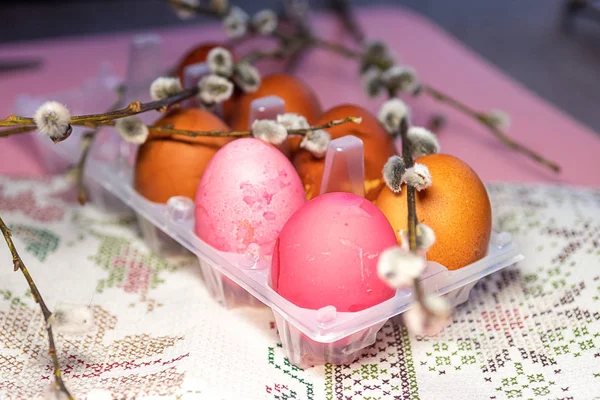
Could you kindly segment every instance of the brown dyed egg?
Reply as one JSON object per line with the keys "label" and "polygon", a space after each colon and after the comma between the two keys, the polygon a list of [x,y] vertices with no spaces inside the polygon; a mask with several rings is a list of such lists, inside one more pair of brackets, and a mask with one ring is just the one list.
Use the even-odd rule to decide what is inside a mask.
{"label": "brown dyed egg", "polygon": [[[349,123],[327,129],[332,139],[350,135],[356,136],[362,140],[364,145],[365,189],[365,197],[370,200],[374,200],[384,185],[382,174],[383,167],[389,158],[395,154],[395,148],[391,137],[373,114],[361,107],[353,105],[345,104],[333,108],[322,114],[314,124],[319,125],[336,119],[340,119],[350,116],[362,117],[362,123],[358,124]],[[307,198],[311,199],[319,194],[324,165],[324,159],[317,159],[308,151],[300,148],[293,158],[293,162],[303,182]]]}
{"label": "brown dyed egg", "polygon": [[[250,105],[253,100],[270,95],[274,95],[279,97],[285,101],[285,113],[296,113],[305,117],[311,124],[315,122],[322,112],[320,103],[316,94],[304,81],[297,77],[285,74],[272,74],[263,78],[260,86],[256,92],[243,94],[239,98],[236,102],[235,113],[230,121],[226,118],[233,130],[244,130],[248,129],[250,114]],[[291,155],[298,149],[301,138],[297,137],[289,137],[288,142]]]}
{"label": "brown dyed egg", "polygon": [[[486,255],[491,234],[492,222],[491,205],[484,185],[476,173],[462,160],[446,154],[435,154],[422,157],[415,161],[428,167],[432,177],[432,186],[422,191],[416,191],[416,210],[418,221],[432,227],[437,239],[427,253],[428,259],[439,263],[452,270],[466,266],[480,259]],[[400,242],[399,230],[407,230],[407,191],[405,185],[400,194],[395,194],[385,186],[375,202],[389,220]]]}
{"label": "brown dyed egg", "polygon": [[[237,60],[233,49],[221,43],[208,42],[210,43],[204,43],[197,46],[192,49],[182,57],[176,68],[176,74],[184,83],[184,71],[187,66],[206,61],[209,52],[216,47],[222,47],[230,51],[232,54],[234,61]],[[237,87],[236,88],[231,98],[223,103],[223,115],[225,120],[231,118],[235,111],[235,102],[241,93]]]}
{"label": "brown dyed egg", "polygon": [[[166,203],[171,196],[185,196],[193,199],[200,179],[208,163],[212,157],[220,148],[233,139],[225,137],[220,138],[212,137],[191,137],[159,132],[151,130],[147,141],[139,148],[134,173],[134,188],[143,196],[152,202]],[[177,129],[188,130],[224,130],[228,132],[229,128],[220,118],[205,110],[192,108],[175,111],[158,120],[155,125],[164,126],[169,125]]]}

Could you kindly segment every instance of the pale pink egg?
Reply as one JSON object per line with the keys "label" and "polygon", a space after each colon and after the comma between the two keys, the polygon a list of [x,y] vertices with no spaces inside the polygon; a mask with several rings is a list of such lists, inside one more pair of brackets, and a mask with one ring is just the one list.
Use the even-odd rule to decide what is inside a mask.
{"label": "pale pink egg", "polygon": [[238,253],[245,252],[250,244],[259,245],[262,255],[271,256],[276,239],[280,231],[291,215],[306,202],[302,183],[291,163],[281,152],[269,144],[253,138],[243,138],[231,142],[220,149],[211,159],[201,179],[196,193],[195,230],[198,237],[219,250]]}
{"label": "pale pink egg", "polygon": [[393,229],[383,213],[370,201],[357,195],[346,193],[330,193],[316,197],[310,201],[290,218],[283,228],[276,243],[272,260],[271,283],[274,290],[291,302],[303,308],[316,309],[331,305],[341,312],[354,312],[376,305],[394,296],[395,290],[386,285],[377,275],[377,264],[379,256],[385,249],[397,245]]}

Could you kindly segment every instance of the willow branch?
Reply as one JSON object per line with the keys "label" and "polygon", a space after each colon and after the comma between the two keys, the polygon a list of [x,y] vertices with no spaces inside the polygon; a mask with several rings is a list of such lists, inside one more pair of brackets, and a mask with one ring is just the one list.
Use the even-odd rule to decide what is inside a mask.
{"label": "willow branch", "polygon": [[15,271],[21,270],[28,284],[35,302],[39,305],[43,315],[47,331],[49,346],[49,354],[52,360],[54,371],[54,380],[55,388],[66,395],[68,399],[73,400],[73,396],[70,394],[63,381],[52,330],[51,326],[48,321],[52,314],[46,305],[28,270],[20,257],[12,240],[10,229],[5,224],[1,217],[0,220],[0,228],[10,251],[12,255],[14,268]]}
{"label": "willow branch", "polygon": [[353,39],[358,43],[362,43],[365,39],[365,35],[362,29],[358,23],[352,10],[350,5],[349,0],[330,0],[331,7],[339,16],[341,21],[346,29],[351,35]]}
{"label": "willow branch", "polygon": [[[422,84],[422,91],[438,101],[446,104],[472,117],[487,127],[489,131],[505,145],[510,148],[519,152],[557,173],[560,172],[560,166],[554,162],[546,158],[537,152],[518,142],[508,136],[492,123],[488,116],[484,113],[478,112],[463,103],[444,93],[425,84]],[[324,48],[350,58],[360,59],[363,55],[361,52],[350,49],[340,44],[330,42],[317,38],[311,38],[311,43],[315,46]],[[381,67],[391,66],[377,64]],[[383,59],[382,63],[390,63]],[[373,60],[376,65],[378,60]]]}
{"label": "willow branch", "polygon": [[[408,226],[409,248],[412,251],[416,251],[417,247],[417,236],[416,227],[417,223],[416,206],[416,200],[415,189],[412,185],[407,185],[407,198],[408,220]],[[400,136],[402,140],[402,158],[407,169],[414,166],[414,162],[412,154],[411,142],[407,139],[408,127],[408,122],[406,118],[403,118],[400,127]]]}
{"label": "willow branch", "polygon": [[349,58],[360,59],[364,54],[360,51],[354,50],[349,48],[344,45],[322,39],[315,36],[313,36],[307,39],[310,44],[314,46],[326,49],[346,57]]}
{"label": "willow branch", "polygon": [[247,62],[251,64],[259,61],[265,59],[283,59],[295,53],[302,44],[297,41],[292,45],[278,48],[271,50],[260,51],[260,50],[250,52],[247,55],[240,59],[240,62]]}
{"label": "willow branch", "polygon": [[[70,120],[70,125],[78,125],[82,126],[95,127],[99,125],[106,125],[105,122],[111,121],[117,119],[142,113],[151,110],[161,109],[180,102],[196,95],[199,91],[199,87],[187,88],[175,95],[161,100],[144,103],[138,101],[134,101],[124,108],[99,114],[90,114],[86,115],[72,116]],[[0,127],[7,126],[36,125],[32,117],[24,117],[12,115],[7,118],[0,121]]]}
{"label": "willow branch", "polygon": [[[416,201],[416,192],[414,187],[410,185],[406,185],[407,194],[408,226],[409,251],[416,252],[417,250],[417,226]],[[412,154],[411,142],[407,138],[408,128],[409,128],[407,119],[403,117],[400,127],[400,136],[402,140],[402,158],[407,169],[414,166],[414,162]],[[420,304],[426,312],[429,312],[424,302],[425,293],[419,280],[415,279],[413,282],[413,291],[414,301]]]}
{"label": "willow branch", "polygon": [[[152,126],[152,125],[147,128],[153,131],[186,136],[191,137],[249,137],[253,135],[252,130],[236,131],[222,131],[218,130],[214,131],[194,131],[177,129],[167,126]],[[324,124],[314,126],[304,129],[287,129],[288,135],[304,136],[309,132],[329,128],[347,123],[360,123],[360,118],[351,116],[343,119],[332,120]]]}
{"label": "willow branch", "polygon": [[0,130],[0,137],[7,137],[18,134],[27,133],[33,131],[37,129],[37,126],[19,126],[19,127],[8,129]]}
{"label": "willow branch", "polygon": [[97,134],[101,127],[99,127],[91,131],[85,132],[82,141],[82,152],[78,162],[75,167],[77,176],[76,177],[77,198],[80,205],[84,205],[87,201],[87,190],[85,186],[84,179],[84,173],[86,164],[94,141]]}
{"label": "willow branch", "polygon": [[453,107],[474,118],[487,127],[494,136],[495,136],[508,147],[520,152],[537,162],[556,172],[560,172],[560,167],[554,162],[547,159],[540,154],[529,148],[515,141],[494,125],[488,116],[484,113],[478,112],[461,102],[442,92],[427,85],[422,85],[422,90],[437,100]]}
{"label": "willow branch", "polygon": [[309,48],[306,44],[302,44],[293,52],[289,55],[288,61],[285,67],[285,71],[288,73],[292,73],[295,72],[303,58],[308,52]]}

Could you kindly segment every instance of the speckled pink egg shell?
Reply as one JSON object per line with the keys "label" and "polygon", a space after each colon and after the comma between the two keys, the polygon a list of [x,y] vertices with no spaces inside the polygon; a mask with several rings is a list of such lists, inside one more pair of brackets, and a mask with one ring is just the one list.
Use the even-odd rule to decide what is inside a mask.
{"label": "speckled pink egg shell", "polygon": [[383,213],[371,202],[357,195],[346,193],[330,193],[316,197],[310,201],[290,218],[282,230],[276,243],[272,259],[271,282],[273,289],[288,300],[300,307],[311,309],[318,309],[332,304],[339,312],[355,312],[380,303],[394,296],[395,290],[387,286],[377,275],[377,262],[381,252],[397,244],[393,229]]}
{"label": "speckled pink egg shell", "polygon": [[302,183],[291,163],[283,154],[272,146],[257,139],[243,138],[231,142],[223,147],[213,156],[200,181],[196,194],[195,207],[195,232],[201,239],[221,251],[243,253],[251,243],[259,245],[263,255],[271,256],[276,239],[280,231],[291,215],[306,202]]}

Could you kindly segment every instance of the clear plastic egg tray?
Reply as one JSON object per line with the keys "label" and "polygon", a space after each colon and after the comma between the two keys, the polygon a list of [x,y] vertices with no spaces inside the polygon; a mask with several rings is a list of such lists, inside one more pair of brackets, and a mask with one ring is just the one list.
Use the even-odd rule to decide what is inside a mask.
{"label": "clear plastic egg tray", "polygon": [[[269,285],[270,260],[260,258],[253,250],[243,254],[225,253],[217,250],[199,239],[194,233],[194,204],[192,198],[174,197],[164,204],[150,202],[137,193],[132,186],[132,169],[137,148],[124,142],[111,127],[99,132],[86,167],[85,176],[92,204],[110,212],[126,213],[132,211],[136,214],[141,232],[149,247],[158,254],[167,257],[192,253],[197,257],[205,284],[214,299],[227,307],[267,305],[274,313],[281,341],[289,359],[293,364],[303,367],[326,363],[342,364],[351,362],[361,355],[361,350],[375,342],[376,334],[387,320],[402,313],[412,306],[411,290],[398,290],[394,297],[385,302],[358,312],[337,312],[334,306],[326,306],[318,310],[304,309],[296,306],[275,292]],[[438,263],[429,262],[421,281],[425,291],[445,295],[453,306],[466,302],[471,289],[480,279],[524,259],[509,233],[493,233],[486,257],[459,270],[450,271]],[[327,152],[321,192],[347,191],[363,195],[363,149],[361,140],[350,135],[331,142]],[[160,39],[152,35],[132,40],[128,83],[135,81],[127,96],[131,99],[145,99],[150,80],[161,73],[159,63],[153,60],[158,67],[150,70],[146,67],[157,53],[156,46],[160,46]],[[105,98],[115,88],[115,78],[104,71],[77,91],[49,95],[42,98],[22,97],[18,99],[15,113],[30,116],[44,99],[63,101],[70,107],[69,99],[100,95]],[[72,137],[57,146],[37,134],[34,139],[44,162],[49,168],[76,162],[79,156],[78,138],[75,132]],[[270,118],[282,112],[284,105],[281,99],[273,97],[256,100],[252,105],[251,118]],[[142,68],[138,64],[146,66],[143,73],[131,73]],[[193,68],[194,73],[203,68]],[[147,118],[157,118],[156,114]]]}

